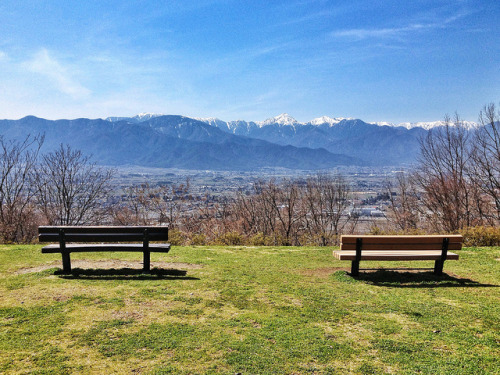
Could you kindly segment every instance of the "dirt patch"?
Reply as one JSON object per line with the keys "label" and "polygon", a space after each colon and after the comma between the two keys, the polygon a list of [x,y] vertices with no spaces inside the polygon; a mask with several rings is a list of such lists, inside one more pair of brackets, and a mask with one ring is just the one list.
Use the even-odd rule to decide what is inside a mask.
{"label": "dirt patch", "polygon": [[343,271],[350,272],[348,268],[330,267],[322,267],[324,268],[311,269],[301,270],[300,273],[301,274],[305,276],[313,276],[322,278],[326,278],[330,276],[332,274],[338,271]]}
{"label": "dirt patch", "polygon": [[[72,260],[71,265],[73,269],[77,268],[84,269],[122,269],[126,268],[131,269],[142,269],[142,262],[138,261],[112,260]],[[163,262],[151,262],[151,268],[166,269],[199,269],[204,266],[198,264]],[[23,274],[41,272],[56,267],[61,268],[61,262],[53,262],[39,266],[22,268],[13,273],[15,274]]]}
{"label": "dirt patch", "polygon": [[24,267],[14,272],[14,274],[19,275],[23,274],[41,272],[51,268],[57,267],[57,265],[61,263],[54,262],[51,263],[34,267]]}

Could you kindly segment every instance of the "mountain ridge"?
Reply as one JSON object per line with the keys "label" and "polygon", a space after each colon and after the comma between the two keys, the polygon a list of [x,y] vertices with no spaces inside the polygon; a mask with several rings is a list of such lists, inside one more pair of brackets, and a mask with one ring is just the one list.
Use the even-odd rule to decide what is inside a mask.
{"label": "mountain ridge", "polygon": [[[361,158],[367,162],[377,165],[392,165],[413,163],[416,159],[419,151],[418,138],[424,134],[426,130],[418,127],[409,129],[408,128],[371,124],[358,119],[348,118],[319,118],[306,123],[298,123],[285,114],[260,123],[240,121],[234,122],[226,122],[216,119],[212,119],[206,123],[226,132],[258,139],[264,140],[281,145],[290,145],[298,147],[323,148],[331,152],[344,154],[348,156]],[[273,119],[280,122],[272,123]]]}
{"label": "mountain ridge", "polygon": [[322,148],[314,149],[289,145],[279,145],[262,140],[231,134],[192,118],[181,116],[169,115],[152,117],[148,120],[137,122],[125,119],[114,121],[99,119],[49,120],[28,116],[19,120],[0,120],[0,134],[6,139],[22,140],[29,134],[36,135],[42,133],[45,137],[43,152],[52,151],[62,144],[67,144],[88,154],[93,155],[93,159],[100,164],[116,166],[123,165],[136,165],[152,167],[174,167],[186,169],[241,170],[249,170],[267,167],[278,167],[294,169],[323,169],[334,168],[340,165],[367,165],[358,158],[330,152]]}
{"label": "mountain ridge", "polygon": [[[266,167],[282,167],[296,169],[318,169],[331,168],[341,165],[356,165],[391,166],[414,164],[419,154],[419,139],[430,131],[420,126],[391,126],[381,123],[375,124],[352,118],[333,118],[324,116],[302,124],[286,113],[260,122],[249,122],[242,120],[226,122],[215,118],[199,119],[184,116],[143,113],[132,117],[109,117],[105,119],[44,120],[31,115],[19,120],[0,120],[0,134],[8,138],[20,139],[28,134],[45,134],[47,149],[65,143],[93,155],[101,162],[113,165],[130,164],[165,167],[172,166],[193,169],[248,169]],[[442,122],[436,122],[434,126],[442,125]]]}
{"label": "mountain ridge", "polygon": [[[194,119],[211,124],[232,124],[239,123],[254,124],[260,127],[271,125],[321,125],[328,124],[331,126],[335,125],[344,120],[361,120],[351,117],[336,117],[322,116],[306,122],[299,122],[287,113],[284,113],[267,119],[263,121],[255,121],[237,120],[225,121],[215,117],[199,118]],[[366,123],[380,126],[403,127],[407,129],[411,129],[418,127],[427,130],[437,127],[445,126],[445,121],[441,120],[435,121],[427,121],[407,122],[395,123],[382,121],[376,122],[366,122]],[[117,121],[126,120],[136,122],[146,121],[152,118],[157,117],[165,116],[165,114],[149,113],[141,113],[131,117],[108,117],[104,120],[113,121]],[[478,128],[478,123],[470,121],[462,121],[463,125],[468,129]]]}

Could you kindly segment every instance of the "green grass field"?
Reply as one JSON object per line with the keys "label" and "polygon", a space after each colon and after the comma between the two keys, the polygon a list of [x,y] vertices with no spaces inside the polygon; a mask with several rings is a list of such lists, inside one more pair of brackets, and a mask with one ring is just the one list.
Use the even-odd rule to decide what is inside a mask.
{"label": "green grass field", "polygon": [[[141,266],[141,253],[83,253],[72,256],[73,268],[80,267],[72,276],[62,276],[60,256],[40,253],[40,245],[0,246],[0,373],[65,374],[99,374],[122,373],[166,374],[489,374],[500,373],[500,248],[466,248],[460,252],[461,260],[445,262],[443,277],[436,277],[429,271],[387,271],[366,272],[354,280],[347,273],[350,263],[334,260],[330,248],[217,247],[173,247],[170,254],[152,254],[153,273],[148,276],[133,268]],[[433,262],[384,263],[361,262],[361,268],[392,267],[433,267]]]}

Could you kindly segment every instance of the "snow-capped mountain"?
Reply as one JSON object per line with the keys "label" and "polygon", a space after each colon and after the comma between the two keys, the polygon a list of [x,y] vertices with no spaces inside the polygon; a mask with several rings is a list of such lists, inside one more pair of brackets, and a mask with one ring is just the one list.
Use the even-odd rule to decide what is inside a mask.
{"label": "snow-capped mountain", "polygon": [[[358,119],[321,116],[303,124],[285,113],[261,122],[233,121],[226,122],[216,118],[196,119],[183,116],[142,113],[132,117],[110,117],[106,119],[45,120],[31,116],[18,120],[0,120],[0,134],[8,139],[21,140],[28,134],[45,134],[44,151],[50,151],[62,144],[67,144],[95,157],[97,162],[107,165],[139,165],[171,168],[245,170],[266,167],[278,167],[311,170],[336,167],[340,165],[351,166],[364,165],[392,166],[415,163],[419,153],[419,139],[427,134],[429,129],[444,125],[444,121],[396,124],[380,123],[368,123]],[[465,122],[465,127],[476,128],[475,123]]]}
{"label": "snow-capped mountain", "polygon": [[262,126],[273,125],[273,124],[284,125],[292,126],[296,125],[300,125],[300,123],[295,119],[286,113],[284,113],[275,117],[267,119],[267,120],[260,122],[256,122],[256,124],[262,127]]}
{"label": "snow-capped mountain", "polygon": [[316,118],[308,122],[307,124],[316,125],[328,124],[332,126],[337,124],[343,120],[353,120],[353,118],[345,118],[341,117],[335,118],[331,118],[327,116],[321,116],[323,117]]}
{"label": "snow-capped mountain", "polygon": [[303,123],[299,122],[288,114],[285,113],[261,122],[232,121],[228,122],[213,118],[200,120],[223,131],[233,134],[261,140],[285,146],[305,147],[316,149],[324,149],[330,152],[338,152],[354,157],[359,157],[370,163],[386,165],[414,162],[419,149],[418,138],[425,130],[421,128],[407,129],[402,127],[382,126],[367,123],[359,119],[347,118],[333,118],[325,116]]}
{"label": "snow-capped mountain", "polygon": [[[181,116],[162,116],[155,114],[142,114],[129,118],[111,118],[107,121],[125,121],[131,124],[146,124],[167,135],[182,139],[188,132],[191,138],[200,141],[206,138],[208,128],[202,129],[202,125],[206,125],[213,129],[221,131],[227,135],[240,136],[281,146],[323,150],[333,154],[340,154],[360,159],[367,163],[375,165],[395,165],[415,162],[419,151],[419,138],[423,136],[431,129],[445,125],[445,121],[404,123],[395,124],[387,122],[369,123],[359,119],[339,117],[322,116],[306,122],[300,122],[288,114],[284,113],[263,121],[224,121],[213,117],[192,119]],[[464,126],[468,129],[473,129],[477,127],[475,123],[463,121]]]}
{"label": "snow-capped mountain", "polygon": [[141,113],[133,117],[135,119],[140,122],[147,121],[153,118],[162,116],[165,114],[149,113]]}
{"label": "snow-capped mountain", "polygon": [[[406,129],[422,128],[423,129],[428,130],[442,126],[446,125],[446,121],[432,121],[428,122],[402,122],[398,124],[394,124],[389,122],[374,122],[375,125],[382,126],[402,127]],[[462,121],[462,125],[468,130],[476,129],[479,125],[475,122],[471,121]],[[451,122],[450,125],[454,126],[454,122]]]}
{"label": "snow-capped mountain", "polygon": [[[217,127],[233,130],[243,124],[254,124],[260,127],[268,126],[272,125],[287,126],[311,125],[318,126],[323,126],[325,125],[334,126],[344,121],[352,121],[357,120],[351,117],[333,117],[325,116],[319,117],[304,123],[298,121],[287,113],[284,113],[268,119],[264,121],[248,122],[242,120],[225,122],[225,121],[215,118],[198,118],[196,119]],[[407,129],[420,128],[427,130],[446,125],[445,121],[424,122],[404,122],[400,123],[380,122],[368,122],[366,123],[379,126],[402,127]],[[474,129],[478,127],[477,123],[469,121],[462,121],[463,126],[467,129]],[[453,127],[453,122],[451,124]]]}
{"label": "snow-capped mountain", "polygon": [[163,116],[163,114],[151,113],[141,113],[131,117],[109,117],[104,120],[112,122],[123,121],[127,121],[137,123],[147,121],[153,118]]}
{"label": "snow-capped mountain", "polygon": [[[405,122],[397,124],[385,123],[377,123],[377,125],[385,125],[397,127],[403,127],[407,129],[420,128],[424,128],[422,129],[428,130],[446,125],[446,121],[436,121],[432,122]],[[467,129],[474,129],[478,127],[478,123],[467,121],[461,121],[462,125]],[[452,121],[449,125],[454,125]]]}
{"label": "snow-capped mountain", "polygon": [[49,152],[58,148],[61,144],[70,145],[73,149],[80,150],[86,155],[91,155],[96,162],[102,165],[132,165],[153,167],[207,170],[251,170],[261,168],[285,168],[310,170],[335,168],[341,165],[350,166],[368,164],[361,159],[319,149],[281,145],[258,139],[231,134],[201,121],[182,116],[168,115],[154,116],[148,120],[137,122],[140,117],[130,120],[114,121],[101,119],[47,120],[31,116],[16,120],[0,120],[0,134],[10,140],[24,140],[27,134],[45,134],[42,152]]}
{"label": "snow-capped mountain", "polygon": [[[230,121],[224,121],[214,117],[202,118],[194,118],[197,120],[218,128],[237,134],[240,127],[244,127],[248,129],[256,127],[263,127],[273,125],[296,127],[294,126],[306,125],[323,126],[325,125],[334,126],[344,121],[356,121],[351,117],[334,117],[324,116],[316,118],[304,123],[298,121],[287,113],[283,113],[279,115],[262,121],[246,121],[242,120]],[[380,126],[403,127],[407,129],[420,128],[427,130],[445,125],[445,121],[424,122],[404,122],[400,123],[382,122],[366,122],[366,123]],[[147,121],[153,118],[163,116],[163,114],[149,113],[141,113],[132,117],[109,117],[105,120],[113,122],[126,120],[127,121],[137,123]],[[469,121],[461,121],[466,129],[474,129],[478,127],[477,123]]]}

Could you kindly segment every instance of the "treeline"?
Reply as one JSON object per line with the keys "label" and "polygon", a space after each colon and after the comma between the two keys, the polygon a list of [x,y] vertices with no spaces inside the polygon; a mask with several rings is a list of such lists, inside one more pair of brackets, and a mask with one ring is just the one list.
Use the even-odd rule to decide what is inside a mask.
{"label": "treeline", "polygon": [[407,173],[400,173],[396,181],[388,182],[387,189],[391,198],[391,218],[399,230],[404,231],[421,230],[437,232],[454,232],[463,231],[467,228],[478,226],[497,226],[500,222],[500,108],[496,108],[493,103],[484,107],[479,116],[480,128],[468,132],[458,114],[452,119],[446,117],[445,126],[430,130],[425,137],[420,140],[420,156],[417,167]]}
{"label": "treeline", "polygon": [[167,187],[154,188],[144,185],[134,191],[128,202],[122,202],[123,207],[114,213],[114,222],[118,224],[146,224],[152,221],[169,223],[171,242],[175,244],[186,244],[203,245],[207,244],[240,245],[302,245],[306,244],[329,245],[336,243],[338,236],[347,231],[352,232],[356,226],[357,217],[347,214],[350,203],[351,185],[340,175],[319,174],[301,181],[285,180],[255,181],[252,193],[239,192],[232,198],[222,197],[215,202],[211,200],[192,201],[187,193],[187,184],[171,190],[171,196],[165,200]]}
{"label": "treeline", "polygon": [[297,245],[313,241],[322,245],[333,244],[335,240],[348,226],[351,231],[357,221],[345,214],[349,203],[350,186],[343,176],[319,174],[300,181],[287,180],[281,181],[271,180],[254,182],[252,193],[239,192],[231,198],[227,197],[194,199],[190,194],[189,182],[176,186],[151,186],[147,184],[128,188],[119,203],[113,205],[109,210],[111,223],[117,225],[169,225],[172,242],[176,244],[214,244]]}
{"label": "treeline", "polygon": [[13,243],[32,242],[37,236],[38,225],[66,225],[99,224],[105,222],[108,215],[107,200],[112,189],[111,185],[112,171],[98,166],[80,152],[62,144],[57,150],[44,154],[40,153],[44,138],[40,136],[28,136],[22,141],[7,140],[0,136],[0,238],[5,243]]}
{"label": "treeline", "polygon": [[470,244],[500,244],[500,112],[493,103],[480,112],[480,128],[473,131],[466,129],[457,114],[453,120],[447,117],[445,126],[430,130],[420,141],[421,155],[415,169],[397,174],[395,180],[387,181],[384,195],[388,197],[387,223],[362,227],[353,203],[351,183],[341,175],[319,174],[298,180],[265,180],[256,181],[251,192],[240,192],[230,197],[193,198],[189,181],[184,184],[167,186],[152,186],[145,184],[129,187],[119,194],[113,191],[113,171],[98,166],[80,152],[62,144],[56,151],[42,154],[43,137],[29,135],[22,141],[10,141],[0,137],[0,237],[3,242],[30,242],[36,240],[38,225],[169,225],[172,244],[277,245],[309,245],[326,246],[336,244],[341,234],[369,231],[373,233],[463,233],[472,239]]}

